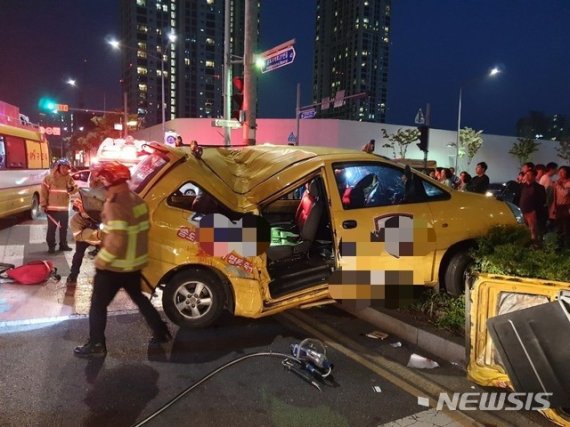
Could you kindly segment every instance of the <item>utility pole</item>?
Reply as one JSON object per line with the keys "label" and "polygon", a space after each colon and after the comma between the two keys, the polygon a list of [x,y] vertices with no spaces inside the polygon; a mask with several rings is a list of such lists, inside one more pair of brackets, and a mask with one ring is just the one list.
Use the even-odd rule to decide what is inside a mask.
{"label": "utility pole", "polygon": [[128,135],[128,120],[127,99],[127,94],[126,87],[123,93],[123,102],[124,106],[123,117],[123,133],[125,140]]}
{"label": "utility pole", "polygon": [[[230,33],[230,16],[231,0],[225,0],[225,9],[224,22],[225,26],[224,31],[224,92],[223,96],[224,100],[224,120],[231,120],[231,107],[232,79]],[[225,125],[224,130],[224,138],[225,146],[227,147],[231,145],[231,128]]]}
{"label": "utility pole", "polygon": [[243,143],[249,145],[255,145],[256,141],[256,117],[257,95],[257,82],[255,70],[255,62],[252,54],[256,51],[257,29],[258,0],[245,0],[245,20],[244,43],[244,87],[243,110],[245,110],[246,118],[243,128]]}
{"label": "utility pole", "polygon": [[297,88],[296,109],[296,138],[295,145],[299,146],[300,140],[300,108],[301,88],[300,83],[297,83]]}

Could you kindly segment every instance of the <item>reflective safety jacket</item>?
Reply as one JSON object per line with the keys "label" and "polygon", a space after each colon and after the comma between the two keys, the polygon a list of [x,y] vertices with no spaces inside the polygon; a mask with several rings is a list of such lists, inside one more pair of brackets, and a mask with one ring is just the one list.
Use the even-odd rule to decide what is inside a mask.
{"label": "reflective safety jacket", "polygon": [[70,175],[63,175],[56,169],[44,178],[40,192],[40,205],[50,211],[68,211],[69,207],[70,195],[78,191],[78,188],[73,179]]}
{"label": "reflective safety jacket", "polygon": [[74,238],[76,242],[80,242],[80,241],[88,243],[92,245],[98,245],[101,243],[99,235],[99,224],[91,219],[83,217],[81,213],[77,212],[71,217],[70,221],[69,226],[73,234]]}
{"label": "reflective safety jacket", "polygon": [[101,214],[102,222],[102,241],[101,248],[95,260],[95,266],[99,269],[120,272],[128,272],[140,270],[147,264],[148,255],[147,244],[148,240],[149,220],[148,206],[139,196],[130,191],[126,183],[112,186],[107,190],[105,203]]}

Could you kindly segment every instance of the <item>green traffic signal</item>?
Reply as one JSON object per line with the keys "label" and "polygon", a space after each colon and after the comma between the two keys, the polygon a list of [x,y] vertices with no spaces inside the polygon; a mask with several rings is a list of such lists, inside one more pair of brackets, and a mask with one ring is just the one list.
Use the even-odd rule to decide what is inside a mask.
{"label": "green traffic signal", "polygon": [[40,110],[48,112],[52,112],[52,113],[57,111],[57,103],[54,99],[46,97],[41,97],[38,103],[38,106]]}

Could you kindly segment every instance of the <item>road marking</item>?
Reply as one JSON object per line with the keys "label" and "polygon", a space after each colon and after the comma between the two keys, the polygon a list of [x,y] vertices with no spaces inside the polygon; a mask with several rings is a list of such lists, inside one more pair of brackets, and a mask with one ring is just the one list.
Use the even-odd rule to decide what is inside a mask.
{"label": "road marking", "polygon": [[24,245],[0,245],[0,262],[4,263],[13,264],[16,266],[19,266],[23,264],[24,256]]}
{"label": "road marking", "polygon": [[45,243],[46,241],[47,228],[47,224],[33,224],[28,226],[30,227],[29,235],[29,244],[36,244]]}
{"label": "road marking", "polygon": [[398,427],[415,425],[416,426],[432,426],[450,427],[458,425],[455,420],[442,412],[435,409],[429,409],[409,416],[380,425],[380,427]]}
{"label": "road marking", "polygon": [[[451,392],[440,385],[406,367],[377,354],[371,354],[369,350],[360,344],[329,326],[317,321],[309,315],[296,310],[278,314],[283,318],[303,329],[330,347],[342,353],[383,378],[413,396],[429,396],[429,405],[435,407],[440,392]],[[501,425],[505,425],[508,421],[494,413],[481,411],[474,412],[472,417],[460,411],[453,411],[443,410],[445,414],[460,425]],[[539,426],[521,414],[516,425]],[[514,417],[520,414],[509,414]]]}

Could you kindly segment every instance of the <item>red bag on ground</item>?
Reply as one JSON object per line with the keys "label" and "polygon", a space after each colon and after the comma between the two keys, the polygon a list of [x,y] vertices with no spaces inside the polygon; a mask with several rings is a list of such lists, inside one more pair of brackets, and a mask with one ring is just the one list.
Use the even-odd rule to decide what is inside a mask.
{"label": "red bag on ground", "polygon": [[29,262],[20,266],[11,268],[5,271],[5,276],[18,284],[29,285],[34,285],[43,283],[53,276],[55,279],[59,280],[60,276],[56,274],[57,270],[51,261],[41,260]]}

